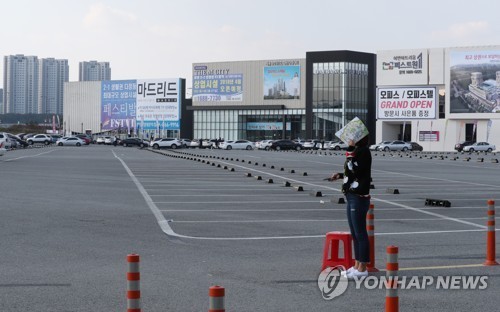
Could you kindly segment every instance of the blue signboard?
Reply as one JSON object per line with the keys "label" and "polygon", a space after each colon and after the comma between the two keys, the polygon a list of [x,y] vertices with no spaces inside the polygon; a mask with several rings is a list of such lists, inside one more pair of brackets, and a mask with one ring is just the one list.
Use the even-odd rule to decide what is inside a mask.
{"label": "blue signboard", "polygon": [[137,85],[136,80],[117,80],[115,81],[102,81],[101,88],[101,130],[134,129],[136,125],[136,93]]}
{"label": "blue signboard", "polygon": [[221,102],[230,101],[242,101],[243,97],[243,74],[231,74],[227,73],[219,74],[212,74],[202,71],[202,73],[193,75],[193,100],[200,102],[208,102],[217,101]]}

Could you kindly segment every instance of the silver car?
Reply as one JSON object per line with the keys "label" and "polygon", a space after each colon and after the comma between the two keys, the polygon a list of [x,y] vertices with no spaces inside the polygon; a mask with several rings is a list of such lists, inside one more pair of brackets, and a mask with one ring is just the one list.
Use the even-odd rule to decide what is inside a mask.
{"label": "silver car", "polygon": [[383,143],[379,145],[378,150],[381,151],[387,151],[385,152],[392,151],[405,151],[412,150],[412,145],[409,143],[402,141],[397,140],[387,143]]}
{"label": "silver car", "polygon": [[496,146],[488,143],[486,142],[476,142],[476,143],[464,147],[463,150],[465,152],[483,151],[487,152],[491,152],[496,149]]}

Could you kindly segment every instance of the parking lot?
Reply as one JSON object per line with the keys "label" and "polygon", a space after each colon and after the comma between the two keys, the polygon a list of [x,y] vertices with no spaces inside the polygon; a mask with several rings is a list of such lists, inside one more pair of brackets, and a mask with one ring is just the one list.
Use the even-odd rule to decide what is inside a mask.
{"label": "parking lot", "polygon": [[[335,172],[342,171],[344,156],[342,152],[318,151],[284,152],[195,149],[155,150],[91,145],[82,147],[53,147],[12,151],[0,158],[0,188],[9,192],[3,198],[4,223],[1,232],[7,252],[0,256],[2,262],[1,309],[7,311],[85,311],[91,308],[100,311],[116,311],[125,309],[125,254],[137,252],[141,255],[141,292],[144,311],[203,311],[208,307],[208,287],[217,284],[226,287],[226,309],[236,311],[363,311],[384,310],[385,290],[354,289],[351,282],[345,294],[328,302],[323,299],[317,285],[326,231],[348,231],[344,204],[339,204],[340,184],[322,180]],[[496,311],[500,268],[483,266],[486,250],[486,200],[498,200],[500,164],[494,162],[500,154],[425,153],[394,153],[372,152],[373,160],[371,193],[376,215],[376,268],[385,269],[385,246],[398,245],[401,275],[488,275],[488,288],[484,290],[399,290],[401,310],[418,311]],[[427,198],[449,200],[451,207],[425,206]],[[387,190],[398,189],[399,195]]]}

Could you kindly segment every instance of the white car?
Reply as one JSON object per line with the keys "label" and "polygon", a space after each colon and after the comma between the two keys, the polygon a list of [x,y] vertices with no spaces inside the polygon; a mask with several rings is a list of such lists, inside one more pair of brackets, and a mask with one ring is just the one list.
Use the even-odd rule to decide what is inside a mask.
{"label": "white car", "polygon": [[465,152],[483,151],[487,152],[491,152],[496,149],[496,146],[488,143],[486,142],[476,142],[476,143],[464,147],[463,150]]}
{"label": "white car", "polygon": [[258,149],[269,150],[271,145],[273,141],[274,140],[263,140],[258,143],[258,146],[256,142],[255,144],[256,148]]}
{"label": "white car", "polygon": [[383,141],[377,144],[374,144],[369,146],[369,149],[374,151],[378,151],[379,146],[383,144],[388,144],[392,141]]}
{"label": "white car", "polygon": [[49,135],[43,134],[37,134],[32,137],[28,138],[27,141],[28,144],[32,145],[35,143],[42,143],[46,145],[48,145],[52,143],[52,139]]}
{"label": "white car", "polygon": [[11,148],[11,140],[8,134],[4,132],[0,132],[0,144],[3,144],[3,148],[6,149]]}
{"label": "white car", "polygon": [[182,142],[179,139],[175,138],[164,138],[156,141],[152,141],[149,145],[155,149],[157,149],[169,147],[173,149],[175,149],[182,146]]}
{"label": "white car", "polygon": [[378,148],[379,151],[387,151],[385,152],[392,151],[401,151],[406,152],[404,151],[412,150],[412,145],[406,142],[397,140],[396,141],[388,142],[390,143],[381,144]]}
{"label": "white car", "polygon": [[56,141],[56,145],[59,146],[80,146],[85,145],[85,142],[81,139],[77,137],[62,137]]}
{"label": "white car", "polygon": [[104,144],[105,140],[105,137],[99,137],[96,139],[96,143],[99,144]]}
{"label": "white car", "polygon": [[304,149],[317,149],[321,148],[321,141],[317,140],[309,140],[302,142],[302,145]]}
{"label": "white car", "polygon": [[5,154],[6,150],[4,147],[4,142],[0,142],[0,156],[3,156]]}
{"label": "white car", "polygon": [[332,150],[347,150],[348,146],[349,145],[341,141],[336,141],[331,143],[329,149]]}
{"label": "white car", "polygon": [[237,140],[233,141],[227,141],[220,143],[220,148],[223,149],[229,150],[234,149],[238,149],[253,150],[255,147],[255,143],[247,140]]}
{"label": "white car", "polygon": [[108,136],[104,137],[104,144],[109,145],[114,145],[116,141],[116,137],[111,136]]}

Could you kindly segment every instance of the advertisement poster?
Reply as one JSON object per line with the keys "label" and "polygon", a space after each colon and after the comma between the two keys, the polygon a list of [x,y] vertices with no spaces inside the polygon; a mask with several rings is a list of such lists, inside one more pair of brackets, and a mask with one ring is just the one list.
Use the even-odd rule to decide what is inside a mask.
{"label": "advertisement poster", "polygon": [[164,130],[175,130],[180,128],[180,79],[150,79],[148,80],[137,80],[137,91],[136,95],[137,115],[137,119],[144,120],[142,130],[158,130],[159,125],[164,125]]}
{"label": "advertisement poster", "polygon": [[[283,130],[283,122],[247,122],[247,130],[254,131],[268,131]],[[291,122],[287,122],[285,126],[286,126],[286,130],[291,130]]]}
{"label": "advertisement poster", "polygon": [[136,120],[136,80],[118,80],[114,81],[101,81],[101,131],[120,129],[134,128]]}
{"label": "advertisement poster", "polygon": [[436,89],[431,87],[413,87],[409,88],[381,88],[377,89],[377,119],[435,119],[438,103]]}
{"label": "advertisement poster", "polygon": [[219,102],[238,101],[243,101],[243,74],[239,73],[230,73],[230,69],[208,69],[208,67],[203,65],[193,67],[193,83],[192,94],[193,101],[202,102],[211,102],[215,101]]}
{"label": "advertisement poster", "polygon": [[265,100],[286,99],[300,99],[300,65],[295,66],[268,66],[264,67],[264,86],[263,92]]}
{"label": "advertisement poster", "polygon": [[500,113],[500,51],[496,50],[490,51],[472,50],[474,51],[450,51],[450,88],[449,92],[450,98],[450,113]]}

